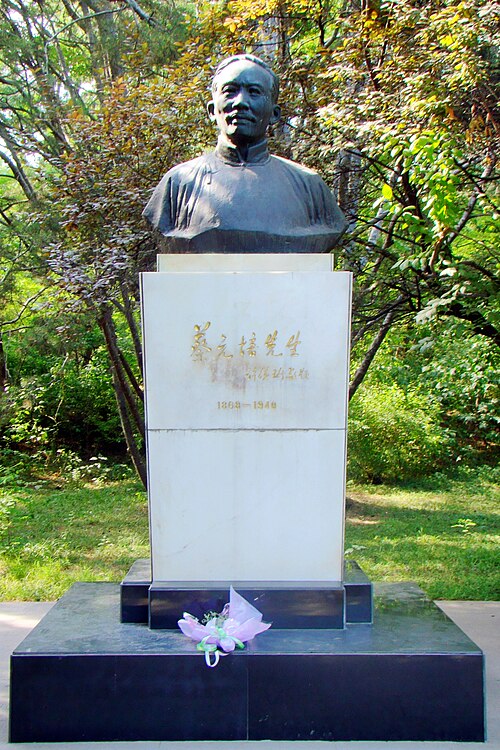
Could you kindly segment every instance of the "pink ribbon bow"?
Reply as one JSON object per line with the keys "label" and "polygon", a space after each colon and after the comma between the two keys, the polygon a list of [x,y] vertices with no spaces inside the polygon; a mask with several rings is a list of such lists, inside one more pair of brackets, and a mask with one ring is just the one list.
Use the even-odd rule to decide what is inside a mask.
{"label": "pink ribbon bow", "polygon": [[220,656],[225,656],[236,648],[244,649],[244,643],[250,640],[260,633],[270,628],[272,624],[262,623],[262,613],[235,591],[231,585],[229,603],[225,605],[222,612],[203,624],[195,617],[185,612],[178,622],[179,627],[184,635],[198,642],[197,648],[205,653],[205,659],[208,667],[214,667],[218,664]]}

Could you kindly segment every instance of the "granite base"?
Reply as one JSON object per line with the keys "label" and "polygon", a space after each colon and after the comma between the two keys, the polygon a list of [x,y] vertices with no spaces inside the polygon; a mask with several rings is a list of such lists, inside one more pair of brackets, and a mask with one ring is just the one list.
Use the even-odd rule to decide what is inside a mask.
{"label": "granite base", "polygon": [[[372,623],[372,583],[354,561],[345,560],[343,582],[265,582],[232,582],[236,590],[265,614],[265,618],[279,629],[342,629],[346,623]],[[186,611],[199,618],[209,611],[221,611],[228,598],[230,582],[152,582],[149,558],[135,561],[121,585],[121,597],[120,614],[122,622],[148,623],[151,629],[176,629],[180,613]]]}
{"label": "granite base", "polygon": [[349,625],[343,630],[308,629],[282,630],[273,628],[254,639],[246,649],[222,659],[216,669],[208,669],[195,644],[176,631],[149,629],[146,624],[119,623],[120,595],[117,584],[75,584],[11,655],[10,741],[14,742],[57,742],[119,740],[402,740],[477,741],[484,740],[483,679],[483,655],[479,648],[412,584],[383,584],[375,587],[376,603],[373,625]]}

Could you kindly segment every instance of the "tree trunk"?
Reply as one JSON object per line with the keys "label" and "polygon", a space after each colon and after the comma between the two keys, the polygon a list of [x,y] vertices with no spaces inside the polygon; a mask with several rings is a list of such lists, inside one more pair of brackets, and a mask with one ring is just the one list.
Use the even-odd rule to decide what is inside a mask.
{"label": "tree trunk", "polygon": [[104,335],[109,358],[114,390],[123,432],[129,453],[134,466],[144,486],[147,487],[147,475],[145,459],[139,447],[139,441],[145,442],[145,425],[138,399],[138,394],[130,383],[129,374],[135,379],[128,365],[124,368],[124,358],[117,344],[115,328],[110,309],[104,309],[99,319],[99,325]]}
{"label": "tree trunk", "polygon": [[349,387],[349,400],[353,397],[364,378],[372,361],[390,329],[396,312],[393,308],[385,317],[379,330],[372,342],[361,363],[355,373]]}
{"label": "tree trunk", "polygon": [[6,383],[7,379],[7,370],[5,350],[4,351],[2,335],[0,330],[0,392],[5,392]]}

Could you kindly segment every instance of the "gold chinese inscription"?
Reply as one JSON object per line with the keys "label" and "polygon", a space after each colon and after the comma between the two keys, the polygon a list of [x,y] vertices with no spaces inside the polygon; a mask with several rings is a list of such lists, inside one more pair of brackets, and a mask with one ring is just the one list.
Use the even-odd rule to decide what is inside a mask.
{"label": "gold chinese inscription", "polygon": [[276,368],[266,367],[254,367],[245,371],[245,376],[247,380],[254,381],[280,380],[282,381],[286,380],[290,381],[305,380],[309,380],[309,372],[306,368],[283,367]]}
{"label": "gold chinese inscription", "polygon": [[206,333],[211,324],[209,320],[203,327],[199,325],[194,324],[194,330],[192,348],[192,358],[197,361],[202,361],[205,353],[212,351],[211,347],[208,344],[206,338]]}
{"label": "gold chinese inscription", "polygon": [[229,348],[226,334],[221,332],[219,342],[214,345],[210,345],[207,340],[207,333],[211,325],[211,321],[207,321],[203,324],[195,324],[192,341],[191,356],[194,361],[203,361],[209,354],[216,359],[233,359],[234,355],[244,358],[251,358],[256,357],[258,352],[262,352],[266,357],[275,358],[283,357],[285,353],[292,357],[300,356],[298,349],[301,343],[299,330],[290,336],[281,337],[277,328],[271,332],[261,342],[257,342],[257,337],[254,331],[247,339],[243,334],[234,349]]}

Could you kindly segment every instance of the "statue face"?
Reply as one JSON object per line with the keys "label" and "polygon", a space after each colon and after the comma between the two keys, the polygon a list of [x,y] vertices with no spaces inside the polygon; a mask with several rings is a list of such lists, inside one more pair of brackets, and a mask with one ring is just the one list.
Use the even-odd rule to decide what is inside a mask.
{"label": "statue face", "polygon": [[273,102],[271,76],[259,65],[246,60],[241,60],[230,64],[221,70],[214,81],[215,87],[212,100],[208,105],[209,118],[216,123],[222,135],[237,146],[248,145],[264,139],[269,124],[273,124],[279,120],[280,112],[279,106]]}

